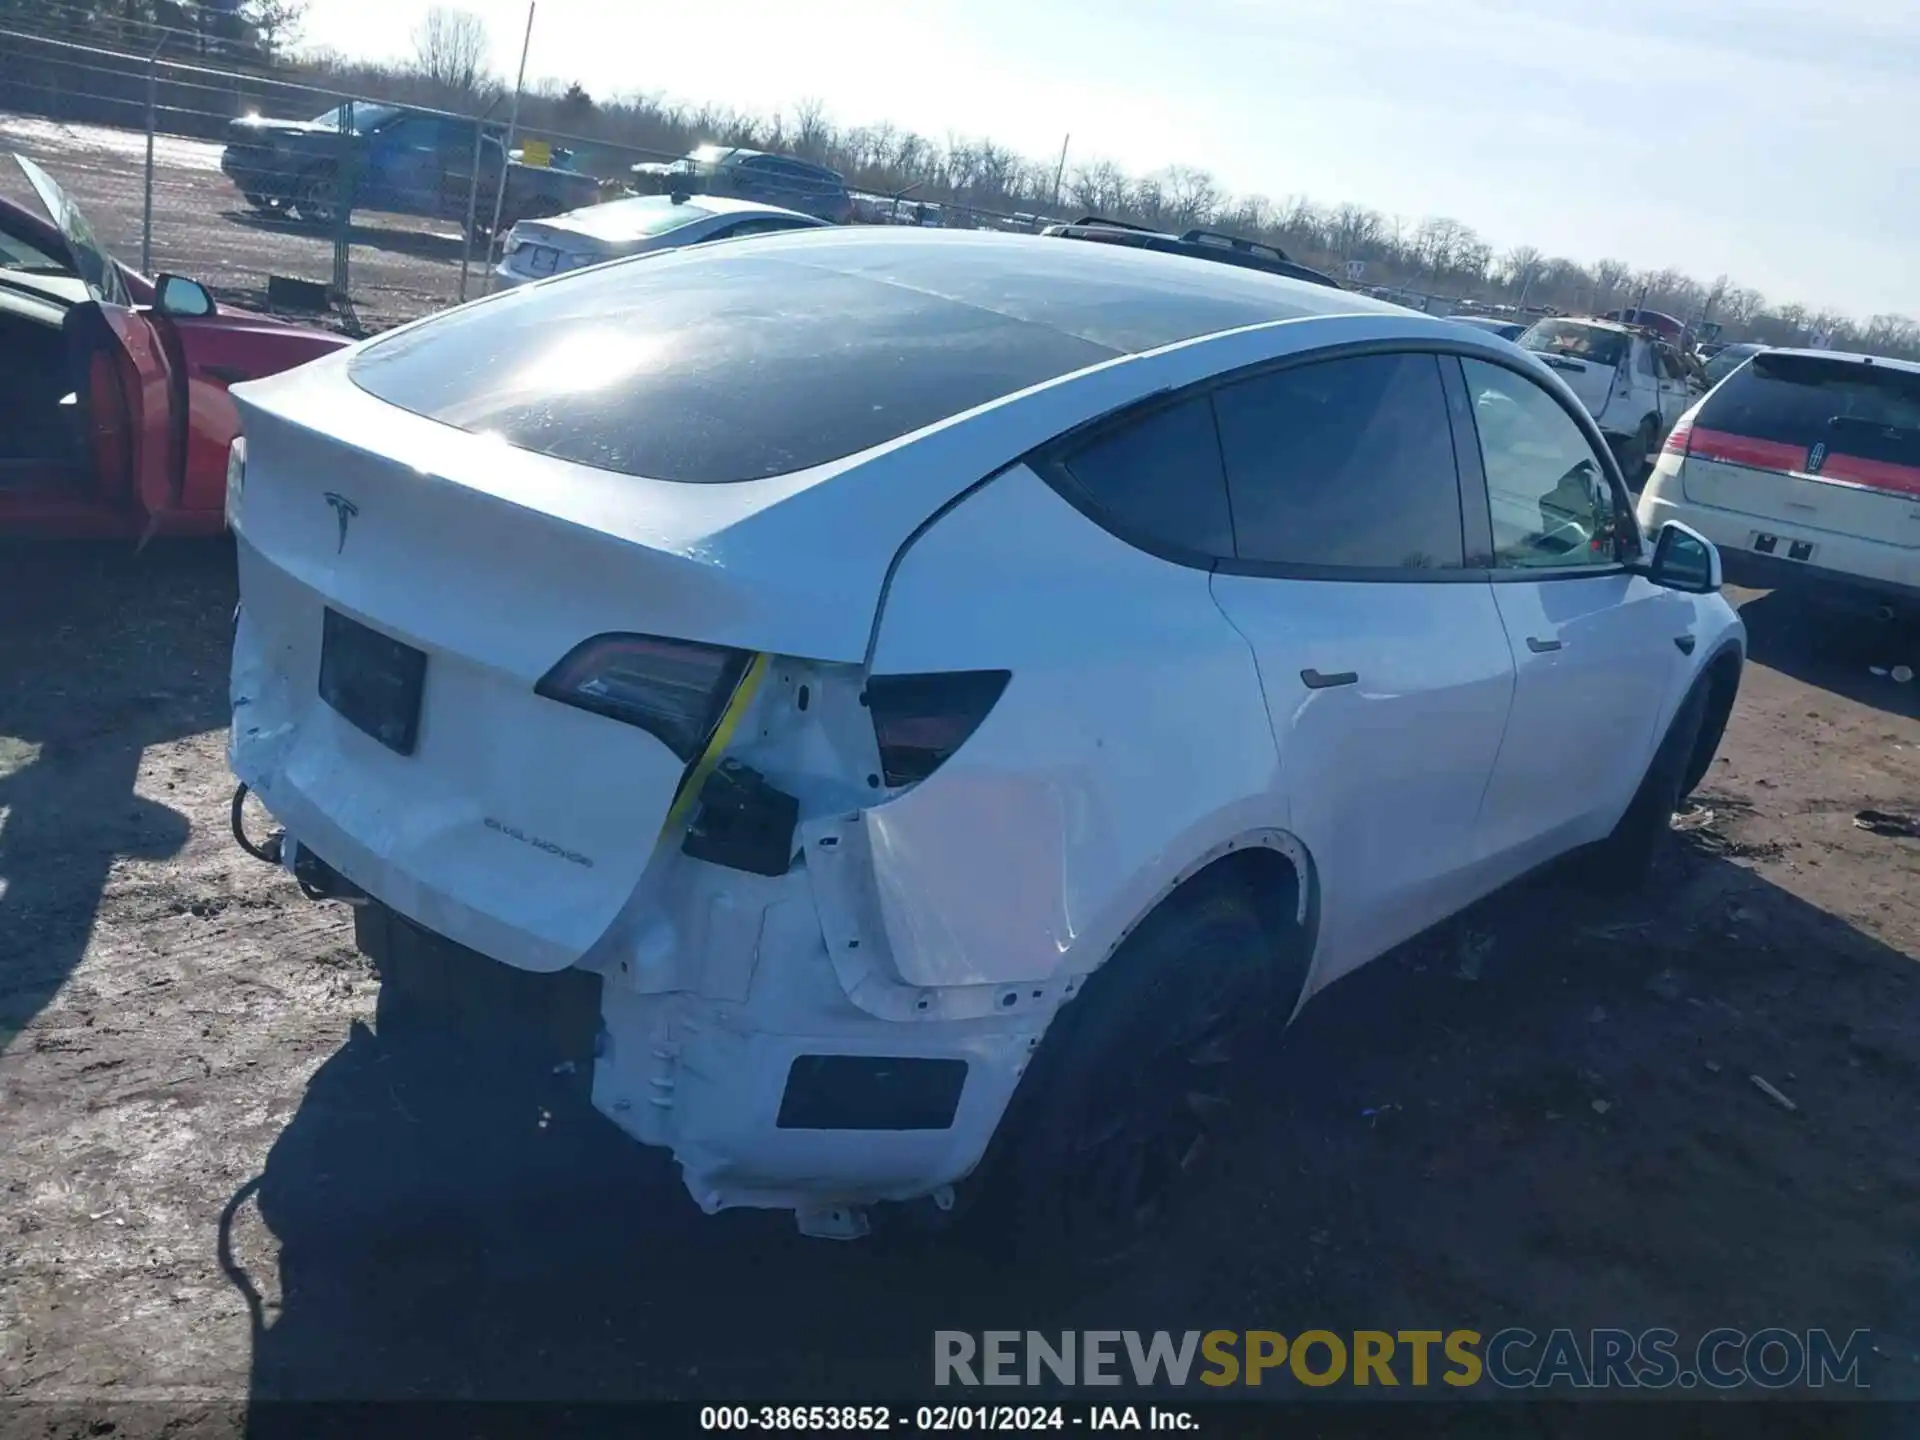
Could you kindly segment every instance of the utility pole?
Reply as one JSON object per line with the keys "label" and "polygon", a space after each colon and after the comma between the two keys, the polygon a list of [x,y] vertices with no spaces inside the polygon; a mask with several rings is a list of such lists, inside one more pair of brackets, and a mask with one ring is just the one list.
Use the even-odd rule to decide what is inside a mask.
{"label": "utility pole", "polygon": [[1070,132],[1064,137],[1053,188],[1051,208],[1057,211],[1059,207],[1060,195],[1068,149],[1071,137]]}
{"label": "utility pole", "polygon": [[502,146],[502,163],[491,225],[488,232],[488,258],[484,273],[485,293],[489,293],[493,287],[492,252],[498,241],[498,233],[503,211],[505,190],[510,172],[512,147],[516,134],[518,113],[524,86],[524,80],[536,7],[534,0],[530,0],[522,51],[506,134]]}

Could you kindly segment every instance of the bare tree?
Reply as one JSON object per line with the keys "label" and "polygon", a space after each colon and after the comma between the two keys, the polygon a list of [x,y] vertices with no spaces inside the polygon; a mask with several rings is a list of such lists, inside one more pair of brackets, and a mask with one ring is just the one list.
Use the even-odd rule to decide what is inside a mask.
{"label": "bare tree", "polygon": [[1614,259],[1602,259],[1594,269],[1594,296],[1589,303],[1593,309],[1598,310],[1610,303],[1615,294],[1628,279],[1630,268],[1625,262]]}
{"label": "bare tree", "polygon": [[1902,315],[1886,313],[1873,315],[1860,335],[1862,347],[1873,353],[1910,353],[1920,348],[1920,322]]}
{"label": "bare tree", "polygon": [[1448,217],[1430,217],[1419,224],[1412,237],[1412,257],[1424,273],[1435,278],[1451,272],[1457,267],[1464,248],[1478,239],[1468,226]]}
{"label": "bare tree", "polygon": [[1115,162],[1105,159],[1077,164],[1068,175],[1067,193],[1077,207],[1085,213],[1111,215],[1130,207],[1130,187],[1128,178]]}
{"label": "bare tree", "polygon": [[306,0],[248,0],[240,12],[244,23],[251,27],[258,40],[259,47],[270,58],[282,57],[297,41],[305,18]]}
{"label": "bare tree", "polygon": [[475,13],[435,5],[412,35],[415,54],[414,68],[420,75],[448,89],[470,95],[477,92],[487,74],[490,48],[485,22]]}
{"label": "bare tree", "polygon": [[824,159],[833,136],[833,129],[828,119],[824,101],[810,97],[801,100],[795,108],[791,142],[794,153],[815,161]]}
{"label": "bare tree", "polygon": [[1343,261],[1368,258],[1369,253],[1380,246],[1385,234],[1384,220],[1376,211],[1347,202],[1334,209],[1328,217],[1327,234],[1330,248]]}
{"label": "bare tree", "polygon": [[1205,170],[1183,165],[1174,165],[1161,172],[1157,178],[1164,197],[1164,203],[1170,220],[1183,229],[1203,225],[1211,220],[1224,197],[1212,175]]}
{"label": "bare tree", "polygon": [[1525,244],[1509,250],[1501,262],[1505,283],[1517,292],[1516,303],[1524,306],[1534,285],[1541,279],[1546,267],[1545,259],[1537,248]]}

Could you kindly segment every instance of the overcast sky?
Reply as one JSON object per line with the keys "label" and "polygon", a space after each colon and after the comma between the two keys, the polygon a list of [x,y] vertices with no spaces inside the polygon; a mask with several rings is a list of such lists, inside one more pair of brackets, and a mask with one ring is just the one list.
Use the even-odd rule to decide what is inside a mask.
{"label": "overcast sky", "polygon": [[[817,97],[839,123],[888,122],[938,138],[952,132],[988,137],[1050,160],[1071,133],[1070,162],[1102,156],[1142,173],[1176,162],[1201,165],[1234,191],[1362,203],[1393,216],[1447,215],[1473,226],[1499,251],[1522,242],[1587,262],[1615,256],[1638,268],[1672,265],[1709,280],[1721,271],[1779,302],[1920,315],[1920,3],[1909,0],[817,0],[538,0],[528,77],[579,81],[598,97],[640,92],[769,112]],[[310,0],[303,39],[351,54],[401,57],[430,0]],[[525,0],[464,0],[489,25],[495,67],[511,78],[526,17]]]}

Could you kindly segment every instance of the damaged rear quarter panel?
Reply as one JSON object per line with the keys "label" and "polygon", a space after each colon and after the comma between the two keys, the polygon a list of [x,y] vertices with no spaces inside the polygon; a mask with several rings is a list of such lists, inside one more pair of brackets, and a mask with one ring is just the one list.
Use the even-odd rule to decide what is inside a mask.
{"label": "damaged rear quarter panel", "polygon": [[[1212,601],[1206,573],[1139,552],[1084,518],[1024,465],[1015,465],[962,502],[911,545],[898,565],[880,618],[872,670],[877,675],[1004,667],[1014,676],[998,704],[965,745],[930,779],[859,814],[841,865],[863,851],[870,865],[870,894],[899,982],[932,990],[1055,981],[1090,973],[1191,861],[1231,839],[1287,826],[1276,751],[1251,653]],[[808,860],[823,916],[862,906],[862,896],[838,889],[812,849]]]}

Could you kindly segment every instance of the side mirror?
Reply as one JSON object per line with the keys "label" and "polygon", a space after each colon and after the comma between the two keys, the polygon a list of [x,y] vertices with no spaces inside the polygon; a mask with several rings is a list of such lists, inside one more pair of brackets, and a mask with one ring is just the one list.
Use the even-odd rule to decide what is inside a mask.
{"label": "side mirror", "polygon": [[1685,593],[1706,594],[1718,592],[1723,584],[1722,562],[1717,548],[1698,532],[1681,523],[1669,521],[1660,530],[1646,574],[1654,584]]}
{"label": "side mirror", "polygon": [[154,308],[161,313],[179,318],[198,318],[213,315],[216,303],[202,284],[189,278],[171,274],[163,274],[156,278],[154,289]]}

